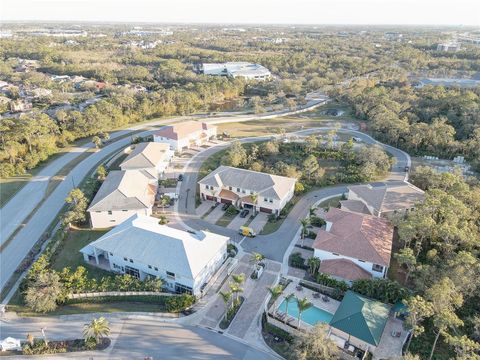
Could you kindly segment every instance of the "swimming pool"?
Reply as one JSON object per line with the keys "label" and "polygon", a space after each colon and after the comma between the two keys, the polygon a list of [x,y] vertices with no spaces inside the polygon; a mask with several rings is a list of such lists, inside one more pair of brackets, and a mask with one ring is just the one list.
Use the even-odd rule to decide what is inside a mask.
{"label": "swimming pool", "polygon": [[[312,306],[306,310],[302,313],[301,320],[313,326],[319,323],[324,323],[329,324],[333,316],[334,315],[322,309]],[[288,307],[288,314],[296,319],[298,318],[298,303],[296,299],[294,299],[289,302]],[[285,313],[286,309],[286,302],[287,301],[283,300],[278,309],[278,311]]]}

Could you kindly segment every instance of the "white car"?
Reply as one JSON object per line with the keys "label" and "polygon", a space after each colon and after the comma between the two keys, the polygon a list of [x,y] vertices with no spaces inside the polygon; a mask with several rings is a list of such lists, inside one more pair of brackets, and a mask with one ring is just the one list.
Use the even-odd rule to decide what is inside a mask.
{"label": "white car", "polygon": [[17,339],[10,337],[8,337],[1,341],[0,342],[0,350],[3,351],[12,351],[16,350],[18,351],[22,349],[21,345],[21,341]]}

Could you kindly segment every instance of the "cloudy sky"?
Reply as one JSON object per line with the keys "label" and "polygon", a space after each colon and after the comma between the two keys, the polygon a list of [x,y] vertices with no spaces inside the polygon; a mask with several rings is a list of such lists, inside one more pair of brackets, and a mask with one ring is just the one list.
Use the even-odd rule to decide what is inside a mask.
{"label": "cloudy sky", "polygon": [[334,24],[421,24],[480,25],[480,0],[235,0],[58,0],[0,0],[0,21],[19,20],[86,21],[155,22],[219,23],[225,24],[232,23]]}

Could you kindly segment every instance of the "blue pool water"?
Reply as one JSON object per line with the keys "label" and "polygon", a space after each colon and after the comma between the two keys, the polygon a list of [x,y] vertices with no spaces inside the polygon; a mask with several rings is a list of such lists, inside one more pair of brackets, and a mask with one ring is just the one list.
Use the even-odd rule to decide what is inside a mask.
{"label": "blue pool water", "polygon": [[[329,324],[333,316],[334,315],[322,309],[312,306],[304,311],[301,316],[301,320],[313,326],[319,323],[324,323]],[[296,299],[292,299],[288,304],[288,314],[296,319],[298,318],[298,303]],[[286,302],[285,300],[279,305],[278,311],[285,313],[286,309]]]}

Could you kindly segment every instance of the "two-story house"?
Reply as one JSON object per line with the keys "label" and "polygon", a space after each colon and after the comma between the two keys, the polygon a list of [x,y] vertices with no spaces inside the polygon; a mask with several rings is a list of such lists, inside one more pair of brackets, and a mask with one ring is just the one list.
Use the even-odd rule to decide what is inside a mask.
{"label": "two-story house", "polygon": [[147,142],[136,144],[126,150],[128,155],[120,165],[121,170],[144,170],[157,177],[161,177],[167,169],[173,155],[173,151],[171,150],[169,145],[165,143]]}
{"label": "two-story house", "polygon": [[373,277],[384,278],[390,264],[393,235],[393,227],[386,219],[368,215],[356,213],[335,208],[331,208],[323,216],[326,222],[325,229],[320,229],[313,244],[314,256],[319,258],[321,262],[319,271],[340,279],[348,281]]}
{"label": "two-story house", "polygon": [[90,216],[90,220],[92,228],[109,228],[120,224],[135,214],[151,215],[158,186],[157,178],[144,170],[123,170],[121,171],[111,171],[106,178],[93,199],[87,211]]}
{"label": "two-story house", "polygon": [[180,151],[196,146],[200,146],[217,136],[217,127],[203,122],[191,121],[186,121],[181,123],[165,126],[161,128],[153,134],[154,142],[166,143],[170,145],[171,150],[176,151]]}
{"label": "two-story house", "polygon": [[198,182],[200,189],[200,195],[203,200],[209,200],[224,203],[230,203],[237,207],[246,208],[252,208],[256,211],[275,214],[278,215],[287,203],[293,197],[296,179],[253,171],[226,166],[220,166],[215,170]]}
{"label": "two-story house", "polygon": [[141,280],[149,278],[162,278],[166,289],[173,292],[200,295],[205,285],[217,271],[227,257],[227,247],[228,237],[204,231],[199,231],[192,233],[158,224],[158,219],[149,216],[135,215],[129,219],[80,250],[86,262],[114,272],[131,275]]}

